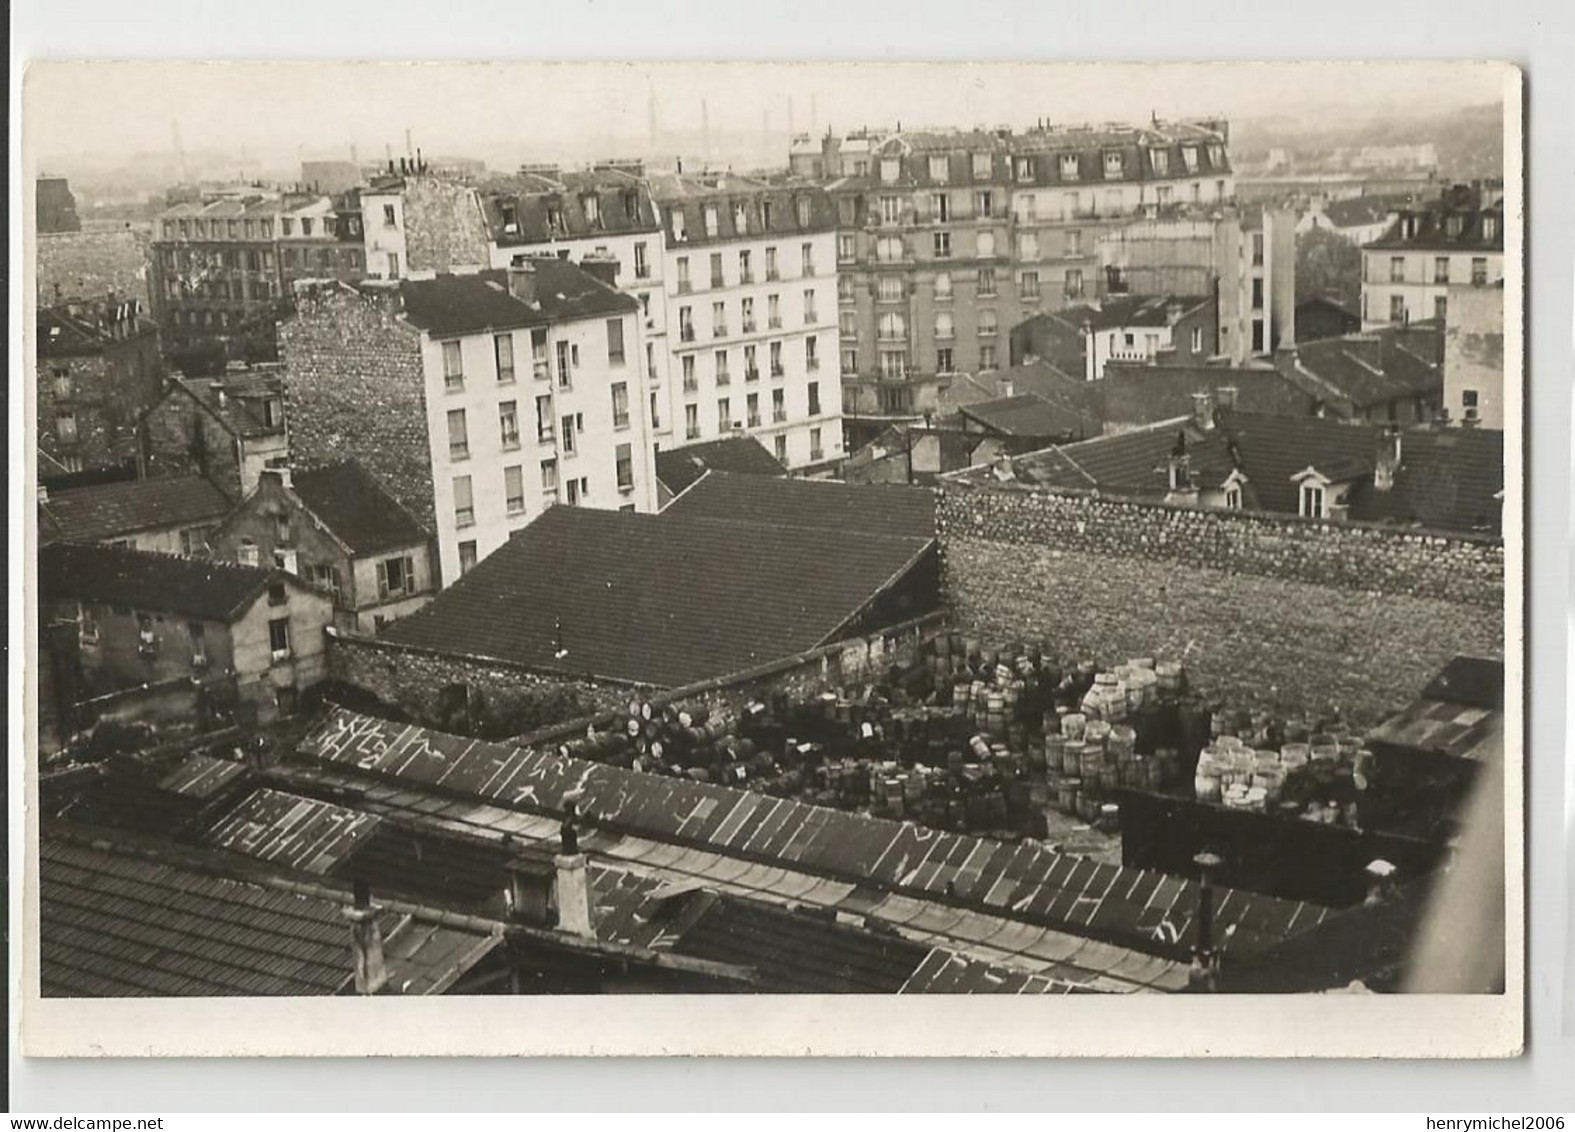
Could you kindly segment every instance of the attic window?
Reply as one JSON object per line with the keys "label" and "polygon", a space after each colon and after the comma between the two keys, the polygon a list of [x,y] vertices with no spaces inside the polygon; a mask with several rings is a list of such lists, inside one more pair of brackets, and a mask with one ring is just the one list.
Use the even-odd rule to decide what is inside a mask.
{"label": "attic window", "polygon": [[1224,494],[1225,508],[1232,510],[1242,510],[1242,494],[1240,486],[1236,484],[1231,484],[1225,488]]}
{"label": "attic window", "polygon": [[623,195],[623,199],[626,218],[631,221],[639,221],[639,199],[637,194],[627,190]]}
{"label": "attic window", "polygon": [[268,590],[268,603],[272,606],[277,606],[286,604],[287,596],[286,586],[282,583],[274,583],[269,585]]}
{"label": "attic window", "polygon": [[1460,236],[1463,229],[1463,219],[1459,214],[1449,216],[1446,222],[1446,229],[1448,236],[1452,238]]}
{"label": "attic window", "polygon": [[1060,178],[1065,181],[1078,181],[1080,173],[1078,156],[1073,153],[1061,154],[1059,162]]}
{"label": "attic window", "polygon": [[1198,149],[1194,146],[1185,146],[1182,150],[1184,164],[1188,173],[1195,173],[1198,168]]}
{"label": "attic window", "polygon": [[504,204],[502,209],[503,230],[508,233],[514,233],[518,231],[517,209],[513,204]]}
{"label": "attic window", "polygon": [[735,234],[742,235],[748,233],[748,223],[746,206],[742,202],[733,204],[732,214]]}
{"label": "attic window", "polygon": [[547,211],[547,223],[550,230],[554,232],[564,232],[563,215],[561,209],[557,207],[549,207]]}
{"label": "attic window", "polygon": [[1211,165],[1216,169],[1222,168],[1224,164],[1224,146],[1220,144],[1210,144],[1208,149]]}
{"label": "attic window", "polygon": [[587,195],[582,198],[582,207],[588,222],[593,226],[599,227],[601,223],[599,200],[595,195]]}
{"label": "attic window", "polygon": [[1109,151],[1104,154],[1104,173],[1106,178],[1112,179],[1121,177],[1123,172],[1123,165],[1122,154],[1118,151]]}
{"label": "attic window", "polygon": [[1150,151],[1153,170],[1156,175],[1165,175],[1168,171],[1168,162],[1169,154],[1166,149],[1155,148]]}
{"label": "attic window", "polygon": [[1327,518],[1326,495],[1325,487],[1321,484],[1313,482],[1305,482],[1301,485],[1299,508],[1299,513],[1302,517],[1317,518]]}
{"label": "attic window", "polygon": [[1485,214],[1482,218],[1482,238],[1485,240],[1491,240],[1496,238],[1498,229],[1497,217]]}

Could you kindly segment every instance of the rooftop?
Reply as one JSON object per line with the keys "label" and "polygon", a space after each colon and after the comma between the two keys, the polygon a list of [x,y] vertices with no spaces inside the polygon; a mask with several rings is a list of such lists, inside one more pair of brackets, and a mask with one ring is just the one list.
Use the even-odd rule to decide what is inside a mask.
{"label": "rooftop", "polygon": [[896,538],[923,541],[935,538],[934,497],[929,490],[901,485],[851,485],[835,481],[751,476],[717,470],[703,477],[663,512],[665,517],[719,521],[734,525],[764,525],[780,530],[812,530],[861,537]]}
{"label": "rooftop", "polygon": [[[723,178],[714,184],[689,176],[670,175],[657,181],[653,189],[662,212],[669,253],[686,245],[703,245],[734,240],[828,232],[836,228],[837,218],[833,203],[824,189],[812,186],[775,187],[743,178]],[[714,215],[714,235],[709,229],[707,213]],[[678,229],[675,213],[684,213],[682,228]]]}
{"label": "rooftop", "polygon": [[[234,435],[244,438],[281,435],[285,429],[282,407],[283,379],[277,370],[254,371],[217,378],[177,378],[170,388],[177,388],[207,408]],[[265,405],[271,400],[282,406],[276,418],[270,423]]]}
{"label": "rooftop", "polygon": [[1130,327],[1162,327],[1171,324],[1173,310],[1179,315],[1189,314],[1200,307],[1213,301],[1211,296],[1149,295],[1112,295],[1104,299],[1099,307],[1084,307],[1087,323],[1096,330]]}
{"label": "rooftop", "polygon": [[222,490],[201,475],[181,475],[91,486],[53,492],[39,504],[39,531],[41,541],[96,542],[127,536],[143,531],[209,524],[224,518],[233,505]]}
{"label": "rooftop", "polygon": [[1093,422],[1097,433],[1098,423],[1091,421],[1088,415],[1051,402],[1036,393],[1029,392],[989,401],[978,402],[964,406],[960,411],[963,417],[999,434],[1014,437],[1037,438],[1081,437],[1087,435],[1087,426]]}
{"label": "rooftop", "polygon": [[291,488],[306,506],[356,555],[369,555],[423,543],[430,537],[419,521],[387,492],[379,480],[352,459],[341,463],[293,474]]}
{"label": "rooftop", "polygon": [[[685,503],[696,488],[658,516],[557,506],[527,525],[424,608],[393,623],[378,639],[441,651],[488,657],[538,668],[669,688],[740,671],[824,644],[918,562],[930,545],[930,538],[887,537],[879,529],[854,538],[832,518],[801,526],[763,526],[720,521]],[[735,476],[744,485],[786,483],[755,476]]]}
{"label": "rooftop", "polygon": [[1310,375],[1315,383],[1302,386],[1341,412],[1360,411],[1398,401],[1408,402],[1421,395],[1440,395],[1443,387],[1442,362],[1443,334],[1439,326],[1414,324],[1404,327],[1388,327],[1376,331],[1302,343],[1296,347],[1293,359],[1286,360],[1287,375],[1291,380]]}
{"label": "rooftop", "polygon": [[443,274],[430,279],[404,281],[401,287],[405,316],[411,324],[437,338],[551,325],[557,323],[622,315],[638,311],[639,306],[634,297],[615,290],[575,264],[553,257],[533,257],[528,263],[535,273],[534,301],[527,302],[510,293],[509,270],[489,270],[468,274]]}
{"label": "rooftop", "polygon": [[483,216],[494,241],[501,247],[546,243],[556,240],[659,230],[659,222],[648,187],[625,172],[610,170],[545,173],[523,172],[490,179],[480,192]]}
{"label": "rooftop", "polygon": [[758,439],[745,433],[673,448],[665,448],[657,452],[655,458],[656,474],[659,481],[675,495],[682,492],[709,471],[778,477],[786,475],[784,467]]}
{"label": "rooftop", "polygon": [[301,586],[291,574],[254,567],[108,546],[59,543],[40,547],[38,578],[43,600],[74,599],[185,615],[206,620],[228,622],[242,612],[272,581]]}

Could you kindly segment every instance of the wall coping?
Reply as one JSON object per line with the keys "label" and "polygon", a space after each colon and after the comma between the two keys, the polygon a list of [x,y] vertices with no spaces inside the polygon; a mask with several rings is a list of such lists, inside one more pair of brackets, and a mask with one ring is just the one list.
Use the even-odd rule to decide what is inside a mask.
{"label": "wall coping", "polygon": [[[980,483],[953,477],[964,473],[958,472],[937,478],[936,487],[939,496],[958,496],[971,492],[997,493],[1004,495],[1036,496],[1109,503],[1121,506],[1211,517],[1222,517],[1229,521],[1249,520],[1258,526],[1271,523],[1307,531],[1355,533],[1414,541],[1433,540],[1453,541],[1502,550],[1504,537],[1483,532],[1453,530],[1425,527],[1404,527],[1364,520],[1314,519],[1263,510],[1229,510],[1191,506],[1138,496],[1117,494],[1097,489],[1084,489],[1006,482]],[[974,473],[980,469],[965,469]]]}
{"label": "wall coping", "polygon": [[331,640],[342,640],[351,644],[364,645],[389,652],[427,656],[448,661],[456,661],[487,666],[529,675],[560,680],[573,680],[602,685],[621,687],[635,690],[659,687],[617,678],[603,677],[592,673],[525,664],[517,661],[485,655],[395,642],[360,633],[349,631],[330,625],[324,629]]}

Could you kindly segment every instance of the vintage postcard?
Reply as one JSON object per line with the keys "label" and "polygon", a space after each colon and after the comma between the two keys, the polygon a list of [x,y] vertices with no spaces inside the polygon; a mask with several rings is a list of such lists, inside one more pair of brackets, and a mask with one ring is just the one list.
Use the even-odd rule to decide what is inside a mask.
{"label": "vintage postcard", "polygon": [[[27,526],[29,639],[23,1041],[31,1055],[452,1054],[1511,1056],[1524,1034],[1524,251],[1522,74],[1508,64],[510,64],[37,62],[24,78]],[[136,120],[103,112],[134,96]]]}

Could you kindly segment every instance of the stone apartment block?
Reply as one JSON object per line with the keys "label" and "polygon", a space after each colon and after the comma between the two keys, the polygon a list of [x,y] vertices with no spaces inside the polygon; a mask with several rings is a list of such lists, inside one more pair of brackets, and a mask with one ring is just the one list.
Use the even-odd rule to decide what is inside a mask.
{"label": "stone apartment block", "polygon": [[837,280],[835,215],[828,194],[815,187],[778,188],[740,178],[701,179],[679,175],[658,181],[655,192],[662,215],[671,364],[665,405],[674,446],[712,439],[740,431],[761,441],[790,472],[823,469],[843,457],[842,390],[836,346]]}
{"label": "stone apartment block", "polygon": [[586,270],[556,258],[528,260],[515,268],[402,280],[398,286],[337,287],[302,297],[296,316],[280,328],[295,457],[301,470],[355,458],[438,539],[439,578],[450,583],[542,511],[557,503],[648,512],[657,506],[637,301]]}
{"label": "stone apartment block", "polygon": [[1362,321],[1364,330],[1431,319],[1446,320],[1452,287],[1492,287],[1504,278],[1504,217],[1501,191],[1478,183],[1452,186],[1426,207],[1403,209],[1383,236],[1362,248]]}
{"label": "stone apartment block", "polygon": [[1235,198],[1225,123],[1155,124],[1151,127],[1039,128],[1025,132],[912,132],[825,139],[820,164],[837,211],[840,358],[849,443],[856,444],[891,421],[933,409],[950,375],[991,370],[1008,364],[1010,329],[1032,316],[1097,297],[1100,235],[1146,212],[1184,204],[1213,205]]}
{"label": "stone apartment block", "polygon": [[255,489],[264,470],[289,463],[290,440],[286,427],[282,377],[276,365],[252,369],[237,369],[213,379],[178,378],[167,385],[162,396],[141,416],[137,424],[144,472],[149,475],[194,474],[206,477],[237,501]]}
{"label": "stone apartment block", "polygon": [[138,456],[136,417],[159,397],[163,369],[158,328],[144,317],[139,302],[109,296],[91,300],[70,300],[38,310],[36,353],[37,442],[41,474],[49,475],[122,465]]}

